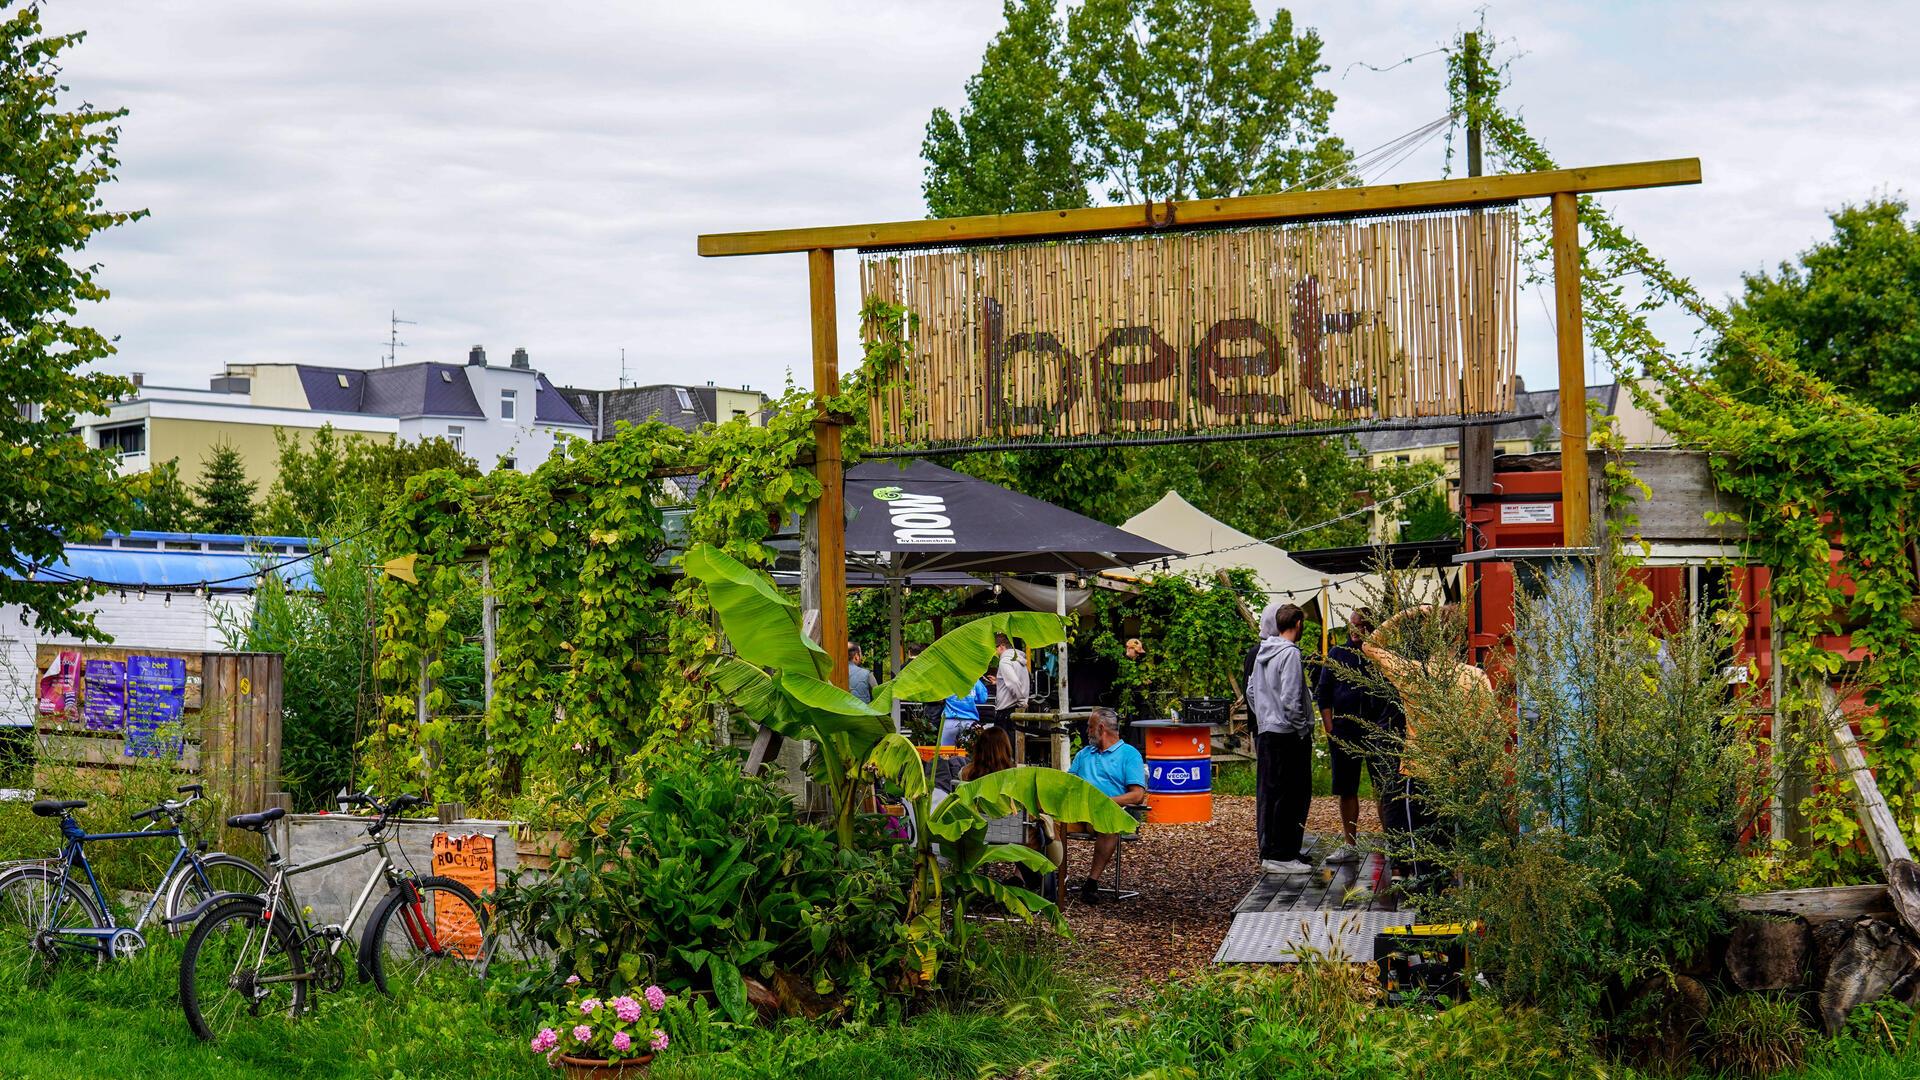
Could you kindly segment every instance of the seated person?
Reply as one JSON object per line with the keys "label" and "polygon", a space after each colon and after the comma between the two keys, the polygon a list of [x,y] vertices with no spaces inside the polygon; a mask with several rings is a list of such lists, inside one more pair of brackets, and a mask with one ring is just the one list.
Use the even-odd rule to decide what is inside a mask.
{"label": "seated person", "polygon": [[[1100,707],[1093,710],[1088,722],[1089,742],[1075,756],[1068,771],[1086,781],[1123,807],[1146,805],[1144,760],[1137,749],[1121,740],[1117,715],[1112,708]],[[1090,869],[1081,891],[1081,900],[1086,903],[1097,903],[1099,882],[1117,849],[1119,834],[1099,833],[1096,837]],[[1069,826],[1076,831],[1087,831],[1087,825]]]}
{"label": "seated person", "polygon": [[967,694],[950,696],[943,706],[940,746],[960,746],[963,737],[980,719],[980,707],[991,700],[985,681],[977,679],[973,687]]}
{"label": "seated person", "polygon": [[[1064,851],[1053,819],[1042,816],[1028,823],[1022,813],[1017,812],[988,822],[986,840],[990,843],[1021,843],[1042,852],[1058,866],[1064,861]],[[997,725],[977,728],[969,758],[958,778],[962,783],[1015,767],[1012,738],[1006,729]],[[1057,874],[1040,874],[1024,866],[1015,866],[1021,886],[1050,900],[1056,900],[1053,886],[1057,879]]]}

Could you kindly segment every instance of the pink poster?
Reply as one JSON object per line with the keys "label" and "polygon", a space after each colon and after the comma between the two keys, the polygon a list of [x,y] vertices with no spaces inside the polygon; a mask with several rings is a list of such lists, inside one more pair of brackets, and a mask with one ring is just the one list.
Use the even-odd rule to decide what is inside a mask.
{"label": "pink poster", "polygon": [[80,715],[77,699],[81,668],[81,657],[79,651],[63,650],[58,653],[40,678],[38,708],[39,713],[44,716],[52,716],[62,723],[78,722]]}

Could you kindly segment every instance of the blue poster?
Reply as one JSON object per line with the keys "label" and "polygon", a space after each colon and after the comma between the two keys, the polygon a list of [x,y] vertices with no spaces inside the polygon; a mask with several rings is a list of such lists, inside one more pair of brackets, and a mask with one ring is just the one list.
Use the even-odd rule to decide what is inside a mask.
{"label": "blue poster", "polygon": [[179,728],[184,708],[186,675],[184,658],[132,655],[127,660],[127,713],[125,755],[132,757],[179,757],[185,742]]}
{"label": "blue poster", "polygon": [[125,717],[125,663],[117,660],[87,659],[84,664],[82,717],[86,729],[94,731],[118,731],[123,728]]}

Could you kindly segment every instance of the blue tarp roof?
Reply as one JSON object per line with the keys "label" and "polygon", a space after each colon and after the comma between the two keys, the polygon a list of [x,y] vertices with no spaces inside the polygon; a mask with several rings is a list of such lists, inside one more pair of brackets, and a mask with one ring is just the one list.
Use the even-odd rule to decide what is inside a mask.
{"label": "blue tarp roof", "polygon": [[[277,566],[276,574],[293,589],[314,590],[310,559],[279,566],[305,553],[310,541],[303,538],[257,538],[219,534],[133,532],[126,535],[129,540],[166,542],[182,548],[113,547],[106,544],[69,545],[58,562],[34,572],[31,580],[53,582],[86,577],[111,587],[192,588],[204,584],[213,592],[252,592],[256,574],[263,566]],[[249,548],[277,548],[281,550],[208,550],[183,547],[192,543],[245,546]],[[27,576],[6,568],[0,572],[17,579]],[[283,549],[292,544],[300,549],[291,555]]]}

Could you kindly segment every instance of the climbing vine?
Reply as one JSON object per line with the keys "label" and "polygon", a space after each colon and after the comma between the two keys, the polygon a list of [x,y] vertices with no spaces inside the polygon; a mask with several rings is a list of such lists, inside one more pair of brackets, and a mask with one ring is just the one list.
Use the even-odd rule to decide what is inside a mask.
{"label": "climbing vine", "polygon": [[[1883,791],[1913,841],[1920,802],[1920,610],[1915,601],[1916,552],[1911,541],[1920,509],[1920,413],[1885,414],[1790,362],[1788,349],[1758,330],[1738,324],[1621,227],[1590,198],[1579,199],[1579,218],[1588,238],[1581,255],[1584,320],[1593,342],[1636,397],[1684,445],[1708,451],[1718,485],[1740,503],[1751,559],[1770,569],[1773,618],[1785,634],[1779,662],[1787,680],[1781,704],[1790,716],[1819,716],[1822,689],[1843,676],[1861,688],[1871,712],[1860,720]],[[1493,158],[1513,172],[1556,169],[1552,156],[1497,99],[1505,65],[1480,68],[1481,93],[1466,93],[1464,51],[1451,51],[1455,114],[1480,125]],[[1752,390],[1735,395],[1713,382],[1650,331],[1647,315],[1669,305],[1691,314],[1709,331],[1703,337],[1744,353],[1756,373]],[[1802,758],[1827,777],[1805,804],[1814,838],[1833,851],[1852,842],[1855,832],[1843,777],[1832,777],[1822,728],[1816,723],[1802,746]],[[1545,214],[1536,214],[1528,233],[1536,267],[1549,262],[1549,236]],[[1851,650],[1843,654],[1832,636],[1850,632]],[[1641,375],[1655,383],[1656,392],[1638,384]]]}
{"label": "climbing vine", "polygon": [[[689,433],[657,423],[626,426],[607,442],[568,441],[532,475],[503,470],[476,479],[441,470],[415,477],[389,507],[382,521],[382,549],[390,556],[413,555],[416,581],[386,580],[376,674],[382,681],[383,724],[363,749],[377,782],[413,787],[424,777],[436,796],[494,808],[529,788],[552,790],[580,778],[636,776],[648,763],[709,736],[716,697],[699,672],[721,642],[703,586],[674,572],[676,553],[692,543],[709,542],[751,565],[770,565],[774,554],[765,542],[816,499],[819,485],[805,465],[815,413],[807,396],[789,388],[761,428],[739,420]],[[447,714],[440,658],[461,642],[450,619],[456,600],[481,586],[482,565],[498,610],[493,696],[478,729]],[[419,719],[419,686],[424,673],[426,721]]]}
{"label": "climbing vine", "polygon": [[[1238,685],[1247,649],[1257,640],[1257,633],[1243,611],[1256,612],[1267,602],[1251,570],[1239,569],[1229,572],[1226,580],[1181,573],[1144,574],[1128,591],[1095,589],[1092,626],[1083,631],[1079,645],[1115,665],[1118,703],[1128,713],[1144,710],[1157,716],[1179,706],[1179,697],[1234,697],[1242,688]],[[1125,656],[1124,643],[1129,637],[1140,637],[1148,650],[1138,661]]]}

